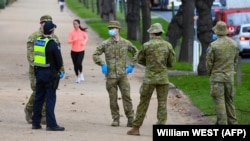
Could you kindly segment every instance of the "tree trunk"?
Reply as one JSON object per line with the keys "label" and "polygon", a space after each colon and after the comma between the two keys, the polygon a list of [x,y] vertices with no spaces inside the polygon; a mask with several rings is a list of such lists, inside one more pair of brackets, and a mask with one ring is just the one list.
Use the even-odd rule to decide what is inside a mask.
{"label": "tree trunk", "polygon": [[182,35],[183,23],[183,9],[181,5],[177,13],[173,17],[168,27],[168,30],[166,34],[167,38],[168,41],[172,44],[173,48],[176,48],[177,44],[177,43],[179,39]]}
{"label": "tree trunk", "polygon": [[124,17],[126,17],[127,13],[127,0],[123,0],[124,12]]}
{"label": "tree trunk", "polygon": [[83,0],[83,3],[84,7],[89,8],[88,0]]}
{"label": "tree trunk", "polygon": [[194,32],[194,18],[193,20],[194,12],[194,0],[182,0],[183,12],[183,21],[185,21],[185,24],[183,24],[182,32],[183,37],[181,47],[179,58],[179,61],[183,62],[187,62],[192,63],[193,61],[193,50]]}
{"label": "tree trunk", "polygon": [[195,4],[199,17],[197,21],[197,35],[202,47],[201,51],[201,55],[199,60],[198,71],[198,75],[207,75],[206,67],[205,62],[206,64],[206,51],[208,46],[212,41],[212,28],[213,22],[212,24],[211,7],[214,0],[195,0]]}
{"label": "tree trunk", "polygon": [[140,41],[140,0],[127,0],[127,13],[126,17],[127,29],[127,39],[135,40]]}
{"label": "tree trunk", "polygon": [[149,1],[147,0],[142,0],[142,5],[141,9],[142,17],[142,24],[143,22],[142,27],[142,43],[144,43],[149,40],[149,35],[147,31],[151,24],[151,17],[149,5]]}
{"label": "tree trunk", "polygon": [[91,3],[91,9],[94,14],[95,11],[94,0],[92,0]]}
{"label": "tree trunk", "polygon": [[99,0],[100,6],[99,4],[100,8],[100,14],[102,21],[107,22],[112,21],[110,20],[114,20],[116,19],[115,14],[115,7],[114,0]]}
{"label": "tree trunk", "polygon": [[100,1],[102,0],[97,0],[96,3],[97,11],[97,15],[100,15],[101,7],[101,2]]}

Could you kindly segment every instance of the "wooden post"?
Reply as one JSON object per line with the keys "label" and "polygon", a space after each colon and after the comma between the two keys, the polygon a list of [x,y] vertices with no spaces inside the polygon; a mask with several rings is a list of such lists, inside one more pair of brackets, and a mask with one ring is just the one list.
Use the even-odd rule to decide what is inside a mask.
{"label": "wooden post", "polygon": [[241,78],[242,74],[241,65],[241,58],[239,55],[238,60],[238,62],[236,67],[237,71],[236,69],[237,82],[237,85],[241,85]]}

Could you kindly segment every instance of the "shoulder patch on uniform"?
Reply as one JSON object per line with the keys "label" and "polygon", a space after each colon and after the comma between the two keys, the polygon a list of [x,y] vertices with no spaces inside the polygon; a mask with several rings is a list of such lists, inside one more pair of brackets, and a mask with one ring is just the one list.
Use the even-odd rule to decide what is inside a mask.
{"label": "shoulder patch on uniform", "polygon": [[47,41],[41,40],[36,40],[35,43],[35,45],[40,46],[44,46],[46,42]]}

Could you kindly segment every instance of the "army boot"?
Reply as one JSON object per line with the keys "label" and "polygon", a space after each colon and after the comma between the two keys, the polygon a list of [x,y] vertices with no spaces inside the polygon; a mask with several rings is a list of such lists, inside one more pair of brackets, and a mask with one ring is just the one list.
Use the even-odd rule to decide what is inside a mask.
{"label": "army boot", "polygon": [[111,126],[115,126],[115,127],[119,126],[119,120],[115,119],[114,119],[111,125]]}
{"label": "army boot", "polygon": [[133,118],[128,118],[127,127],[132,127],[133,125]]}
{"label": "army boot", "polygon": [[32,112],[30,112],[25,108],[24,110],[25,114],[25,118],[28,123],[31,124],[32,122]]}
{"label": "army boot", "polygon": [[133,127],[133,128],[127,131],[127,135],[135,135],[139,136],[140,135],[139,128],[137,127]]}

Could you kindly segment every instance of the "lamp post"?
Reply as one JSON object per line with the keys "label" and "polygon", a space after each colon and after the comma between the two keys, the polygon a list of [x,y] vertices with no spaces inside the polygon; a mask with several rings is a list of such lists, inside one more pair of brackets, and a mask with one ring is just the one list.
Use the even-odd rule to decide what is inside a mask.
{"label": "lamp post", "polygon": [[172,14],[172,18],[175,14],[175,11],[174,2],[172,0],[171,4]]}
{"label": "lamp post", "polygon": [[198,39],[197,34],[197,21],[198,17],[196,12],[196,8],[194,11],[194,18],[193,16],[194,22],[194,35],[193,50],[193,72],[197,73],[198,63],[199,65],[199,60],[201,52],[201,45]]}

